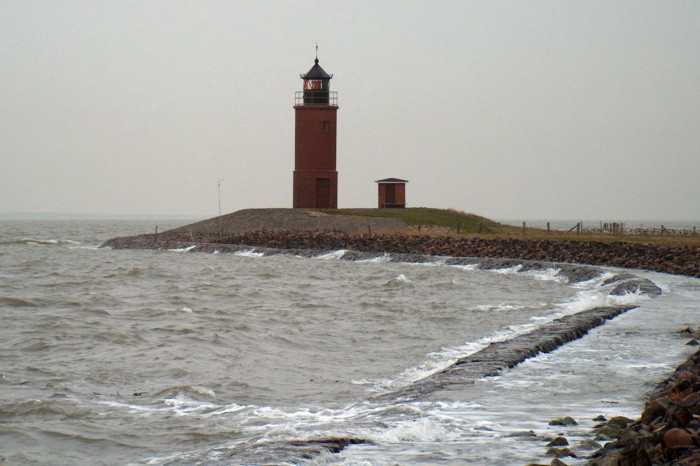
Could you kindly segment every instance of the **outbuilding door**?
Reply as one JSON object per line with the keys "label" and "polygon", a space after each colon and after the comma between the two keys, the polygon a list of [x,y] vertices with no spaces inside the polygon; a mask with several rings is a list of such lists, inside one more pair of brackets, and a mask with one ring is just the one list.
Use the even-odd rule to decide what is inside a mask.
{"label": "outbuilding door", "polygon": [[387,184],[385,187],[385,201],[387,205],[387,207],[393,207],[396,203],[396,185],[392,184]]}

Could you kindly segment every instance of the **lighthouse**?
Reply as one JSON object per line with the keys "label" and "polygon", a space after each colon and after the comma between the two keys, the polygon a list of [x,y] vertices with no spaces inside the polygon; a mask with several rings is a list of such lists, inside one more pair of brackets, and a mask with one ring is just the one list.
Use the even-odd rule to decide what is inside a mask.
{"label": "lighthouse", "polygon": [[308,72],[299,76],[303,81],[303,90],[296,92],[294,109],[295,113],[295,167],[293,175],[293,208],[337,208],[337,188],[338,176],[336,168],[336,152],[337,92],[330,91],[330,81],[333,77],[322,69],[316,56],[314,64]]}

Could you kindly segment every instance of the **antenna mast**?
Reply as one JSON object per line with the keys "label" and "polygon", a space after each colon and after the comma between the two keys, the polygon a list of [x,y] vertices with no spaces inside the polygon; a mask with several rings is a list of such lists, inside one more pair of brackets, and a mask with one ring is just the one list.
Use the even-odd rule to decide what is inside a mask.
{"label": "antenna mast", "polygon": [[219,223],[220,229],[219,234],[221,240],[223,233],[222,219],[221,212],[221,194],[220,190],[222,178],[218,178],[217,184],[218,188],[218,205]]}

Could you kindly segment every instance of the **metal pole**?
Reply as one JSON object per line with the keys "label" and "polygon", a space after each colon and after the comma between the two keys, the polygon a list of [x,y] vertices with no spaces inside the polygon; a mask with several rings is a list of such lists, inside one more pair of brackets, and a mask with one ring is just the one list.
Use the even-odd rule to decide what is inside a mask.
{"label": "metal pole", "polygon": [[223,230],[221,212],[221,197],[220,190],[222,178],[219,178],[217,183],[218,187],[218,203],[219,225],[220,227],[219,232],[219,236],[221,240],[223,234]]}

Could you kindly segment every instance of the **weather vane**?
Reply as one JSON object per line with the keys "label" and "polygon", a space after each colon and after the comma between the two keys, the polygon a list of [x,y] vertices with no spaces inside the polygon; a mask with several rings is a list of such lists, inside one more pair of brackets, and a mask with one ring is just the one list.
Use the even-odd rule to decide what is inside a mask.
{"label": "weather vane", "polygon": [[316,60],[318,57],[318,43],[317,42],[315,47],[316,49]]}

